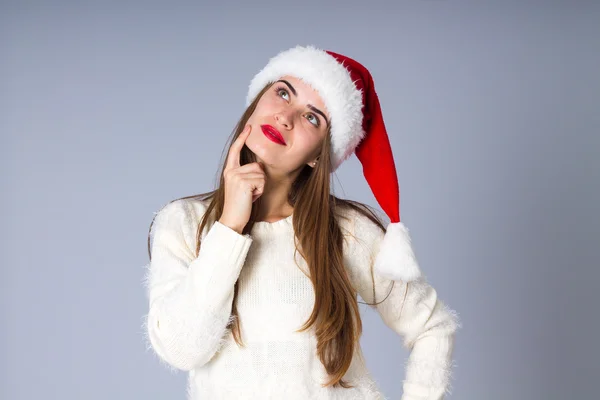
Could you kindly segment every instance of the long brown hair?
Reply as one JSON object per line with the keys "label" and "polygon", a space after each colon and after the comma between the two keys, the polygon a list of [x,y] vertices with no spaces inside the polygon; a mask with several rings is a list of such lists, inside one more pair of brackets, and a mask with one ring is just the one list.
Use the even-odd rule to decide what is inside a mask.
{"label": "long brown hair", "polygon": [[[294,182],[288,195],[288,201],[294,209],[293,228],[297,239],[296,248],[306,260],[315,292],[315,303],[311,316],[297,332],[305,331],[315,324],[315,330],[317,338],[317,353],[331,379],[323,386],[341,386],[345,388],[353,387],[342,379],[350,366],[355,348],[362,333],[362,325],[355,289],[350,281],[343,263],[343,236],[336,217],[344,217],[340,210],[345,209],[353,209],[369,218],[385,232],[384,224],[368,205],[355,201],[338,198],[330,193],[330,133],[328,129],[317,164],[313,169],[306,164]],[[196,240],[196,257],[199,253],[202,233],[209,220],[213,222],[220,218],[224,207],[224,161],[220,170],[220,182],[216,190],[200,194],[179,198],[184,199],[210,200],[205,213],[198,225]],[[242,131],[263,94],[270,88],[271,84],[267,84],[245,111],[235,127],[224,154],[228,154],[228,149]],[[234,287],[231,323],[226,327],[231,329],[234,339],[239,346],[243,346],[236,304],[239,280]],[[260,197],[253,203],[250,219],[241,234],[245,234],[251,231],[260,206]],[[255,155],[244,145],[240,154],[240,164],[244,165],[256,161]],[[150,235],[154,218],[148,234],[148,253],[151,260]]]}

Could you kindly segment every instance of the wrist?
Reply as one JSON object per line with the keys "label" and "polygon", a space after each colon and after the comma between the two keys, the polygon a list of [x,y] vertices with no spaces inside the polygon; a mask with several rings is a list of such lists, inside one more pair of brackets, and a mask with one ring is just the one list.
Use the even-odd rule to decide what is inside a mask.
{"label": "wrist", "polygon": [[228,222],[222,218],[217,221],[219,222],[223,225],[235,231],[239,234],[242,234],[243,230],[243,227],[240,227],[234,224]]}

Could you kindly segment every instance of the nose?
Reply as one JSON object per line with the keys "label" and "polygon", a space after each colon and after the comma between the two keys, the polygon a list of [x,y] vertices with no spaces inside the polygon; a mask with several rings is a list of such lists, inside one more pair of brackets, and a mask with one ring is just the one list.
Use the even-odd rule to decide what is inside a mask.
{"label": "nose", "polygon": [[278,123],[279,124],[283,126],[287,129],[291,129],[293,126],[293,118],[290,111],[283,111],[276,114],[275,115],[275,119]]}

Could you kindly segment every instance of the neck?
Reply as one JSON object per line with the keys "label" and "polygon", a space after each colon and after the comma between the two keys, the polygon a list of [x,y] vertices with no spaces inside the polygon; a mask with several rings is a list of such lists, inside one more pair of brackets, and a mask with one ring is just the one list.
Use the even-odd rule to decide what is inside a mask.
{"label": "neck", "polygon": [[260,198],[259,220],[269,221],[284,218],[292,214],[293,208],[288,202],[288,197],[292,184],[301,172],[303,165],[290,173],[286,174],[280,174],[280,171],[272,169],[268,163],[262,161],[263,166],[266,176],[266,181],[264,191]]}
{"label": "neck", "polygon": [[273,219],[275,220],[287,217],[293,212],[293,207],[288,202],[288,196],[291,186],[291,181],[287,180],[276,180],[267,178],[263,193],[260,198],[259,220],[268,220]]}

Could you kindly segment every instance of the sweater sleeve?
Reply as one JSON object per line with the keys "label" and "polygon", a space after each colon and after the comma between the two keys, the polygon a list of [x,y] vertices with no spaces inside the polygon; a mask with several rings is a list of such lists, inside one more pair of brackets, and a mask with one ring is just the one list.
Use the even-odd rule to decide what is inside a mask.
{"label": "sweater sleeve", "polygon": [[345,260],[351,280],[363,300],[368,303],[380,303],[369,307],[376,310],[386,325],[401,336],[403,346],[411,351],[405,365],[405,375],[402,386],[403,390],[402,400],[443,400],[446,393],[450,393],[455,333],[461,326],[458,314],[444,303],[439,297],[435,289],[429,284],[424,276],[413,282],[393,281],[380,275],[372,268],[385,232],[368,218],[353,210],[348,227],[351,234],[345,242]]}
{"label": "sweater sleeve", "polygon": [[[149,311],[144,322],[148,345],[168,367],[189,371],[208,362],[222,345],[231,315],[234,288],[252,241],[250,235],[242,235],[217,221],[210,228],[202,240],[198,257],[195,256],[197,227],[202,213],[185,199],[178,199],[168,204],[157,213],[151,231],[151,260],[148,266],[145,282],[149,303]],[[201,205],[201,212],[205,211],[206,206]]]}

